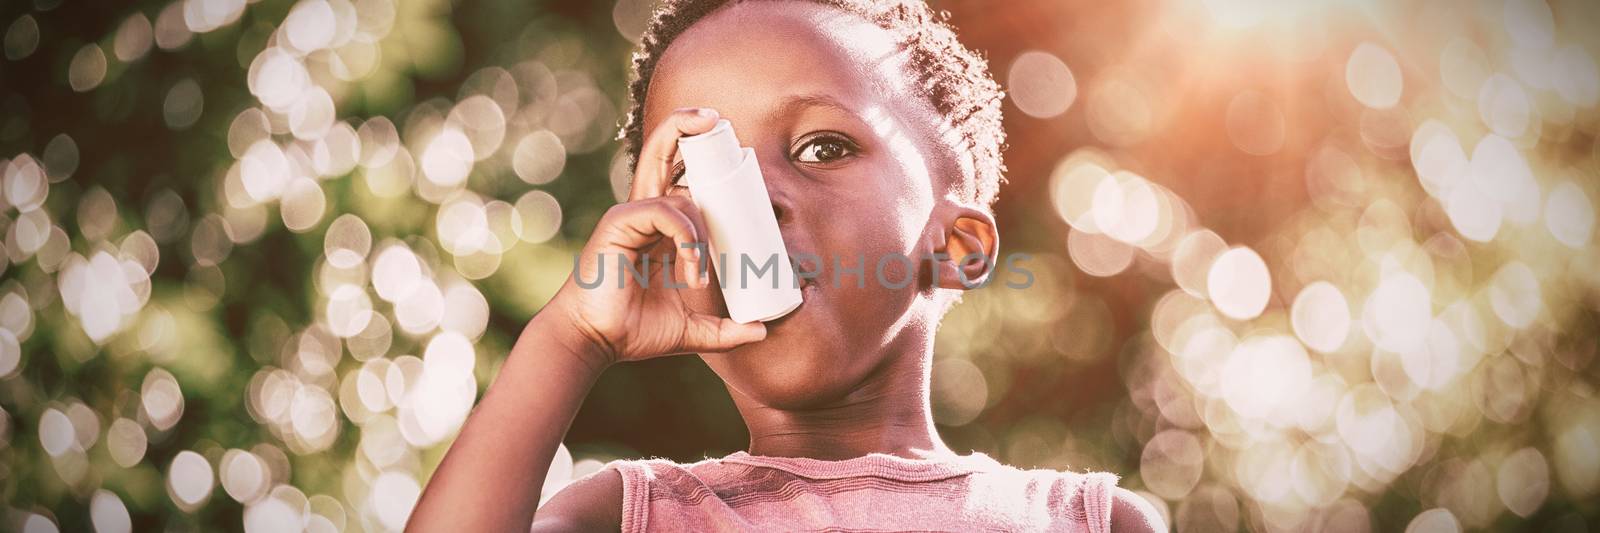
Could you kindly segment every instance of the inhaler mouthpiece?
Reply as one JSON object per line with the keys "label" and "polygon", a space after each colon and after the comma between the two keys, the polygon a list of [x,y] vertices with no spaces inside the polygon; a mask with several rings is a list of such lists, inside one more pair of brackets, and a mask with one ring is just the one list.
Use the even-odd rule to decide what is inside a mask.
{"label": "inhaler mouthpiece", "polygon": [[729,121],[721,118],[711,130],[702,134],[679,138],[678,146],[685,162],[685,178],[694,202],[701,212],[709,234],[709,253],[722,287],[722,292],[730,317],[737,322],[768,321],[787,315],[802,303],[802,296],[753,148],[741,147]]}

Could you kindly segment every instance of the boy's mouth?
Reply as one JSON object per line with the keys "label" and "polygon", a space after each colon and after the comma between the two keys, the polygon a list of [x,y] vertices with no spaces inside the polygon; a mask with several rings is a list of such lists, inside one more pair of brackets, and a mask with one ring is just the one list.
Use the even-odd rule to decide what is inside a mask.
{"label": "boy's mouth", "polygon": [[799,288],[802,294],[802,301],[796,308],[783,316],[773,320],[767,321],[768,327],[775,327],[780,325],[804,311],[808,304],[814,298],[818,297],[821,286],[817,279],[810,277],[799,277],[800,286]]}
{"label": "boy's mouth", "polygon": [[820,261],[813,254],[805,253],[801,253],[792,257],[796,260],[794,265],[798,272],[797,278],[799,279],[801,289],[803,293],[814,290],[819,287],[818,278],[822,276]]}

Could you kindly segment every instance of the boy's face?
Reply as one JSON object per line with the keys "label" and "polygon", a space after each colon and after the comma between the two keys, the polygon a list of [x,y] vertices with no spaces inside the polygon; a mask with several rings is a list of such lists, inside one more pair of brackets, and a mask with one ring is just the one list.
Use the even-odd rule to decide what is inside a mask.
{"label": "boy's face", "polygon": [[[644,127],[647,137],[669,112],[682,107],[711,107],[732,123],[742,145],[755,148],[790,256],[822,260],[802,267],[819,275],[802,289],[805,303],[789,315],[768,324],[768,339],[728,353],[702,353],[704,359],[736,392],[769,406],[788,408],[811,406],[835,400],[854,389],[894,354],[922,352],[939,313],[925,274],[931,216],[942,197],[940,155],[930,152],[949,149],[930,141],[939,119],[925,99],[910,95],[901,54],[886,31],[854,15],[823,6],[794,2],[754,2],[735,5],[696,23],[671,45],[659,62],[644,105]],[[689,293],[690,305],[703,312],[724,312],[714,288]],[[917,260],[914,266],[894,256]]]}

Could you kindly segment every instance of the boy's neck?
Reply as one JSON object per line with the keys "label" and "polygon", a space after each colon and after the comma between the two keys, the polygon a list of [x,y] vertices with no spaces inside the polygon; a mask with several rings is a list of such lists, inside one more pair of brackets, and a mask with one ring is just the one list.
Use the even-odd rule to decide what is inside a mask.
{"label": "boy's neck", "polygon": [[939,437],[933,421],[929,399],[929,372],[925,365],[931,363],[931,354],[906,353],[903,357],[892,358],[866,378],[863,385],[836,402],[814,408],[787,410],[761,405],[734,392],[735,400],[751,434],[748,453],[761,456],[802,457],[823,460],[841,460],[879,453],[914,459],[919,459],[952,453]]}

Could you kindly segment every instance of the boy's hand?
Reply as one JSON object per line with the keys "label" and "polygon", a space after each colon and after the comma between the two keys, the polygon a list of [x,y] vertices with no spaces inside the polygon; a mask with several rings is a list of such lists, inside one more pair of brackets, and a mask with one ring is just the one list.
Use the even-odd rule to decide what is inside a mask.
{"label": "boy's hand", "polygon": [[[687,108],[675,111],[645,138],[628,201],[612,207],[601,219],[577,261],[574,278],[570,277],[541,314],[555,310],[558,319],[565,319],[597,358],[590,363],[600,366],[676,353],[727,350],[766,338],[766,327],[761,323],[738,324],[731,319],[695,311],[685,304],[684,291],[714,289],[700,267],[708,236],[700,213],[688,196],[667,194],[678,138],[710,131],[719,118],[715,110]],[[619,261],[626,261],[646,274],[647,284],[641,284]],[[604,279],[592,289],[577,285],[577,278],[592,285],[603,273]],[[670,280],[665,259],[672,257]],[[647,271],[641,264],[646,256],[650,259]]]}

